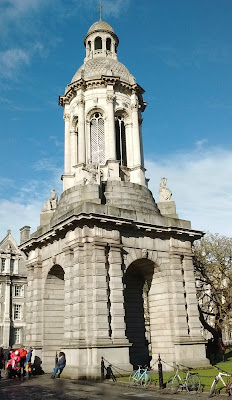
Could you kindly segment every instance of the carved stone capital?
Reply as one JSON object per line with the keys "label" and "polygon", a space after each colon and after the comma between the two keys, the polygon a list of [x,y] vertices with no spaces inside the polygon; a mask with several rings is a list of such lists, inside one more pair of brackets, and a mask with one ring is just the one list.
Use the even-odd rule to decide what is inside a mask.
{"label": "carved stone capital", "polygon": [[113,103],[113,102],[115,98],[115,96],[110,94],[108,94],[106,99],[107,103]]}
{"label": "carved stone capital", "polygon": [[136,103],[132,103],[131,106],[131,110],[134,111],[138,111],[139,107],[139,105],[137,101]]}
{"label": "carved stone capital", "polygon": [[84,107],[85,103],[85,102],[84,98],[80,98],[79,100],[78,98],[77,105],[80,107]]}
{"label": "carved stone capital", "polygon": [[63,118],[65,121],[69,121],[70,119],[70,115],[69,114],[65,114],[64,113]]}

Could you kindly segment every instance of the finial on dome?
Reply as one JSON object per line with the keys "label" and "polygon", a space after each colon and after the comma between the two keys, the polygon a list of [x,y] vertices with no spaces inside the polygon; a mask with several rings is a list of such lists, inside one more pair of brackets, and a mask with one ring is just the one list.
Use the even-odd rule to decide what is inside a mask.
{"label": "finial on dome", "polygon": [[103,6],[101,2],[100,2],[98,10],[99,14],[99,21],[103,20],[102,19],[102,10]]}

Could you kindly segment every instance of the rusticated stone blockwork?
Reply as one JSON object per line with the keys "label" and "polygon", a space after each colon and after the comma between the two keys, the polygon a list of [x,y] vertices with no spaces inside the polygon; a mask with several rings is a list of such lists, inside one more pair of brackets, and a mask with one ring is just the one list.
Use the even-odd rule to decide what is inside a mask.
{"label": "rusticated stone blockwork", "polygon": [[100,376],[101,357],[105,357],[110,363],[128,372],[138,364],[153,364],[160,354],[162,359],[170,364],[175,362],[190,366],[202,366],[206,364],[204,344],[200,331],[191,250],[192,242],[201,237],[201,232],[192,230],[190,222],[179,219],[176,213],[174,202],[164,203],[170,200],[170,196],[163,196],[158,208],[146,184],[142,140],[142,114],[146,106],[142,96],[144,92],[130,73],[117,59],[118,37],[106,22],[99,21],[90,28],[85,38],[86,56],[84,64],[76,73],[59,101],[64,108],[65,132],[65,165],[63,178],[63,192],[58,203],[54,189],[55,203],[47,202],[41,214],[40,225],[27,241],[21,244],[21,249],[27,254],[28,282],[26,343],[35,347],[35,353],[46,372],[53,368],[56,351],[64,350],[67,358],[66,374],[75,378]]}

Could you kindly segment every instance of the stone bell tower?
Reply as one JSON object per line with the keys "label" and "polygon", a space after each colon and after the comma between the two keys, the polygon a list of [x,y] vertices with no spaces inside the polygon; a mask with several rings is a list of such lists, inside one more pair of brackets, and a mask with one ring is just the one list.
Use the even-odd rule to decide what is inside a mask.
{"label": "stone bell tower", "polygon": [[115,365],[129,372],[135,365],[157,361],[158,352],[166,363],[176,362],[189,366],[201,366],[206,364],[204,344],[200,331],[191,248],[193,241],[201,237],[202,233],[191,229],[190,222],[179,219],[175,211],[170,192],[164,177],[160,189],[162,194],[158,208],[146,184],[142,143],[142,113],[147,105],[142,99],[144,92],[125,66],[118,61],[117,54],[119,39],[110,25],[101,20],[91,25],[84,40],[86,55],[83,65],[78,69],[63,95],[59,97],[59,104],[64,107],[65,135],[65,156],[62,193],[58,203],[54,188],[42,211],[39,228],[20,247],[27,255],[28,280],[27,301],[27,343],[34,346],[36,355],[42,362],[43,369],[48,372],[53,366],[56,351],[63,350],[68,358],[65,374],[76,378],[100,376],[100,362],[102,356]]}
{"label": "stone bell tower", "polygon": [[74,186],[87,183],[91,180],[99,183],[101,177],[102,182],[113,181],[126,181],[145,186],[144,164],[141,133],[142,113],[145,109],[146,105],[142,97],[144,91],[137,83],[126,67],[118,61],[117,56],[118,38],[111,26],[105,22],[100,20],[91,26],[84,40],[86,51],[84,63],[75,74],[71,82],[66,88],[65,93],[59,100],[59,104],[64,107],[65,133],[65,171],[63,177],[64,191]]}

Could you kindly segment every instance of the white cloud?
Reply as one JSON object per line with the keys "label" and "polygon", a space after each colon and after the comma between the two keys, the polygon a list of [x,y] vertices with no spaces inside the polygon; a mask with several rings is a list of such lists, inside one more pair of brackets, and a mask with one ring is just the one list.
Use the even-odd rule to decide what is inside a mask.
{"label": "white cloud", "polygon": [[13,77],[13,75],[17,72],[19,68],[23,67],[25,64],[29,64],[30,60],[30,56],[29,53],[23,50],[18,48],[19,49],[12,49],[0,52],[0,75],[8,77]]}
{"label": "white cloud", "polygon": [[180,218],[192,221],[192,228],[207,231],[214,233],[217,232],[228,236],[232,236],[232,228],[231,224],[232,218],[232,151],[220,148],[213,148],[206,150],[202,150],[202,141],[192,152],[178,153],[172,156],[167,156],[161,161],[159,161],[161,157],[157,157],[158,161],[147,160],[146,164],[147,172],[147,176],[150,177],[150,188],[154,193],[154,197],[158,203],[158,193],[160,180],[163,176],[168,178],[167,186],[173,191],[173,200],[175,200],[178,214]]}

